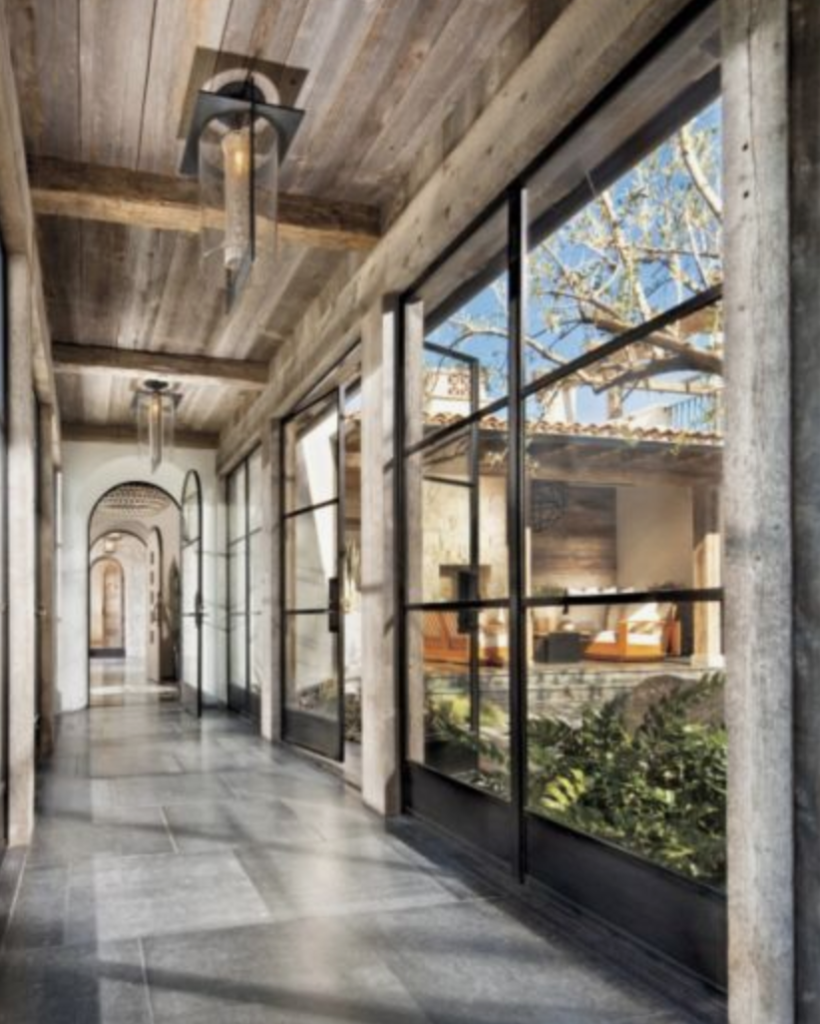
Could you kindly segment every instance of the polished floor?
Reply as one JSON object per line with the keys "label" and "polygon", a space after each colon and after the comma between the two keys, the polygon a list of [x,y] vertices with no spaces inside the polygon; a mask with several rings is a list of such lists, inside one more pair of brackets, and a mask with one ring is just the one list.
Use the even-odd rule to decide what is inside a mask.
{"label": "polished floor", "polygon": [[90,703],[92,707],[133,705],[146,703],[151,704],[159,700],[177,701],[179,695],[179,687],[175,684],[160,684],[147,682],[145,661],[136,657],[122,658],[94,658],[89,659],[89,689]]}
{"label": "polished floor", "polygon": [[173,706],[101,708],[63,718],[55,759],[38,780],[38,826],[11,912],[0,958],[0,1022],[16,1024],[405,1024],[686,1024],[691,1019],[593,951],[587,952],[558,926],[522,910],[517,901],[466,866],[460,854],[434,856],[410,824],[389,832],[339,779],[294,753],[265,744],[237,720],[219,714],[198,723]]}

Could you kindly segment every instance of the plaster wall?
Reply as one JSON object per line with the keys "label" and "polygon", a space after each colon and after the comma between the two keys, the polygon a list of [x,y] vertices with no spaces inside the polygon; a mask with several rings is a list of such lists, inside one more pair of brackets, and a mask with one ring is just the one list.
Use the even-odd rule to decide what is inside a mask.
{"label": "plaster wall", "polygon": [[692,490],[687,487],[643,485],[617,489],[617,583],[620,588],[643,588],[672,583],[679,587],[692,587],[694,582],[694,516]]}
{"label": "plaster wall", "polygon": [[60,517],[62,533],[58,642],[61,670],[57,688],[56,709],[60,713],[87,707],[88,679],[87,644],[88,628],[87,570],[89,517],[98,499],[107,491],[118,484],[137,481],[160,486],[179,499],[187,469],[196,469],[200,475],[203,491],[203,596],[205,607],[203,646],[203,686],[209,698],[224,701],[226,696],[224,639],[217,602],[223,539],[218,529],[222,498],[216,474],[216,453],[210,450],[177,448],[152,476],[147,463],[129,446],[111,443],[66,441],[63,446],[63,467]]}

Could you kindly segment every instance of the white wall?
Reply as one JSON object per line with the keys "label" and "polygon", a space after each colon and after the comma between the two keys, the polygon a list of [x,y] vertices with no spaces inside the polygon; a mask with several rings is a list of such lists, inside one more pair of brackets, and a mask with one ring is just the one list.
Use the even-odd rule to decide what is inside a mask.
{"label": "white wall", "polygon": [[60,672],[57,686],[56,709],[59,713],[87,707],[88,667],[88,610],[87,587],[89,517],[98,499],[111,488],[122,483],[138,481],[160,486],[179,499],[187,469],[197,469],[202,482],[204,514],[204,594],[205,612],[203,682],[206,692],[224,701],[226,692],[224,637],[218,612],[220,565],[223,557],[224,539],[218,527],[223,497],[216,473],[216,453],[207,449],[179,449],[151,475],[148,462],[137,455],[136,448],[121,443],[64,442],[61,505],[62,537],[58,639]]}

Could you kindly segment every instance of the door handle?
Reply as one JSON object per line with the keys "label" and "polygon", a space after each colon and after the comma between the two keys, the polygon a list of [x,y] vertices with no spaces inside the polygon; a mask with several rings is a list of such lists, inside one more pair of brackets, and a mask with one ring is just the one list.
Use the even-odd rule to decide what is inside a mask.
{"label": "door handle", "polygon": [[335,634],[339,633],[339,604],[340,590],[338,577],[332,577],[328,579],[328,628],[329,632]]}

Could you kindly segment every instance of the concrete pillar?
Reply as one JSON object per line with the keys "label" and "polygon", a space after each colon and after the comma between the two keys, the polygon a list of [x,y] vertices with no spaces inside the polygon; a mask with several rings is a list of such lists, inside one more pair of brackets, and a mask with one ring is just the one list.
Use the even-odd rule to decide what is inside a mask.
{"label": "concrete pillar", "polygon": [[726,447],[724,489],[727,686],[729,741],[729,957],[731,1024],[791,1024],[794,1020],[794,870],[792,790],[792,566],[789,218],[788,111],[788,0],[723,0],[723,63],[725,154]]}
{"label": "concrete pillar", "polygon": [[362,792],[364,801],[378,812],[389,815],[399,812],[399,780],[400,764],[397,724],[397,690],[395,676],[395,620],[393,568],[396,538],[393,503],[394,362],[397,315],[395,307],[391,304],[372,308],[362,323],[362,567]]}
{"label": "concrete pillar", "polygon": [[50,405],[40,405],[40,436],[39,495],[38,515],[39,573],[38,587],[39,647],[39,688],[40,700],[39,756],[46,756],[52,752],[54,739],[54,696],[56,681],[56,617],[55,613],[56,595],[56,500],[53,453],[51,442],[54,410]]}
{"label": "concrete pillar", "polygon": [[14,256],[8,260],[9,372],[8,403],[8,504],[7,508],[9,604],[8,623],[9,645],[8,669],[9,701],[9,846],[25,845],[29,842],[33,825],[35,748],[36,660],[35,600],[36,594],[35,468],[34,451],[35,428],[32,373],[32,350],[33,346],[30,271],[26,257]]}

